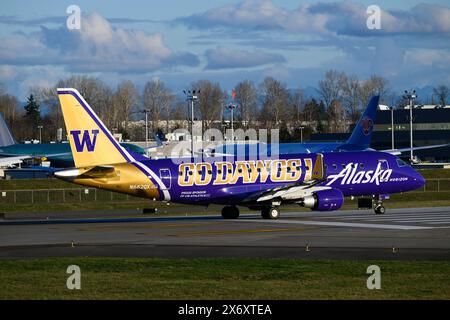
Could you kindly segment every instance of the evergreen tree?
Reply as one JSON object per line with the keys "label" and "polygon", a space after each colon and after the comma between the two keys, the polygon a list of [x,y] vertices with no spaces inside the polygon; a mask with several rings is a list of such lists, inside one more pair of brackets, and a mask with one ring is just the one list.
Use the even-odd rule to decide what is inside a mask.
{"label": "evergreen tree", "polygon": [[24,107],[24,108],[26,112],[24,116],[29,120],[37,125],[39,123],[40,119],[40,106],[34,98],[35,97],[31,94],[28,98],[27,104]]}
{"label": "evergreen tree", "polygon": [[31,131],[33,139],[35,136],[36,138],[37,127],[40,123],[41,119],[40,110],[40,106],[33,96],[33,94],[31,94],[28,98],[27,104],[24,106],[25,112],[26,112],[24,116],[28,125],[29,129],[28,134]]}

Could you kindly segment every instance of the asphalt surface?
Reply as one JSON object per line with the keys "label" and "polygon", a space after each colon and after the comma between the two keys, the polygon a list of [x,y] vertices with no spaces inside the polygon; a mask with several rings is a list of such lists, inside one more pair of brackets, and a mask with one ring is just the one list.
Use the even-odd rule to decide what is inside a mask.
{"label": "asphalt surface", "polygon": [[376,215],[370,210],[341,211],[321,213],[315,212],[283,212],[279,220],[262,220],[258,214],[243,215],[238,220],[225,220],[218,216],[181,216],[173,217],[137,216],[136,210],[119,212],[120,218],[112,218],[110,213],[101,212],[79,213],[74,212],[56,217],[43,213],[32,218],[18,215],[16,219],[0,219],[0,258],[20,258],[85,256],[190,258],[205,257],[253,257],[331,259],[450,260],[450,207],[410,209],[389,209],[385,215]]}

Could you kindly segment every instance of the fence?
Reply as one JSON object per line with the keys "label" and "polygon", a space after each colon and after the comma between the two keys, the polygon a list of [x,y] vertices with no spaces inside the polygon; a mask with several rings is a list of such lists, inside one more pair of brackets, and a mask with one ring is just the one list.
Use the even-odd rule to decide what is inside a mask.
{"label": "fence", "polygon": [[23,190],[0,190],[0,204],[19,204],[32,203],[30,204],[39,203],[64,203],[87,202],[103,202],[107,201],[112,202],[137,201],[141,201],[144,199],[127,195],[94,188],[70,188],[66,189],[45,189]]}
{"label": "fence", "polygon": [[[92,188],[69,188],[65,189],[51,189],[17,190],[0,190],[0,204],[37,203],[62,203],[89,202],[97,202],[101,201],[116,202],[141,201],[144,199],[127,195],[100,189]],[[414,192],[450,192],[450,178],[440,178],[438,179],[427,179],[426,184],[420,189]]]}
{"label": "fence", "polygon": [[435,179],[426,179],[426,182],[422,189],[414,190],[417,192],[421,192],[419,191],[426,192],[450,192],[450,178],[437,178]]}

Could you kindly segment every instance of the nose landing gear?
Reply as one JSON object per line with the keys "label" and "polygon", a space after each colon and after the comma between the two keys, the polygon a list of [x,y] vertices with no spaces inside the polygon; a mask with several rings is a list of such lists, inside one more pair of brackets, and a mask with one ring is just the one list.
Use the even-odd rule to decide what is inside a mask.
{"label": "nose landing gear", "polygon": [[378,198],[375,204],[374,207],[375,214],[385,214],[386,209],[385,208],[382,204],[382,199]]}
{"label": "nose landing gear", "polygon": [[274,220],[279,218],[280,214],[279,209],[276,207],[268,207],[262,209],[261,214],[264,219],[269,219]]}
{"label": "nose landing gear", "polygon": [[384,214],[385,212],[385,207],[381,205],[376,205],[374,209],[375,213],[378,214]]}

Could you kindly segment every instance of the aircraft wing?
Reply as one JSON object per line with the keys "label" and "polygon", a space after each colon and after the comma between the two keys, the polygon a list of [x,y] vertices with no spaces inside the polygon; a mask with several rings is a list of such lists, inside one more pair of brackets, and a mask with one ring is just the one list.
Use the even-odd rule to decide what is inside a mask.
{"label": "aircraft wing", "polygon": [[331,187],[321,186],[316,185],[322,181],[318,180],[313,182],[301,184],[301,185],[290,186],[271,191],[261,195],[256,200],[257,203],[272,201],[293,202],[297,202],[301,201],[313,193],[318,191],[331,189]]}
{"label": "aircraft wing", "polygon": [[0,158],[0,167],[6,167],[22,163],[24,159],[28,159],[31,158],[30,156],[26,155],[22,156],[18,156],[10,157]]}
{"label": "aircraft wing", "polygon": [[323,158],[323,154],[318,154],[312,171],[311,178],[300,183],[291,184],[284,186],[252,194],[246,201],[259,203],[270,202],[301,202],[308,196],[318,191],[331,189],[331,187],[323,186],[318,186],[319,183],[323,182],[326,177],[326,174],[324,170]]}
{"label": "aircraft wing", "polygon": [[450,146],[450,144],[442,144],[438,145],[424,146],[409,148],[394,149],[380,150],[383,152],[389,153],[395,155],[399,155],[403,153],[404,152],[408,152],[412,150],[414,151],[417,150],[422,150],[435,148],[446,147]]}

